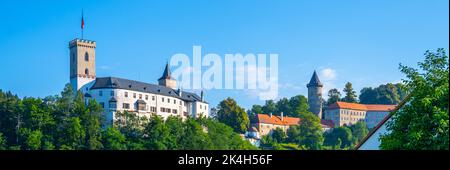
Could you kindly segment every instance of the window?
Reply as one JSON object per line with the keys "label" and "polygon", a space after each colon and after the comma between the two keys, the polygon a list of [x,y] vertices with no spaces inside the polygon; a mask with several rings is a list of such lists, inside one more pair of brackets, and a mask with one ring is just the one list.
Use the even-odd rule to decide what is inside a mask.
{"label": "window", "polygon": [[176,100],[174,100],[174,104],[176,104]]}
{"label": "window", "polygon": [[169,114],[171,111],[171,109],[167,108],[166,110]]}
{"label": "window", "polygon": [[127,99],[128,96],[128,92],[125,92],[124,95]]}
{"label": "window", "polygon": [[110,91],[110,96],[114,96],[114,91]]}
{"label": "window", "polygon": [[155,96],[152,96],[152,101],[156,100],[155,99]]}
{"label": "window", "polygon": [[148,95],[145,95],[145,100],[148,100]]}
{"label": "window", "polygon": [[198,105],[200,106],[200,109],[202,109],[202,105]]}
{"label": "window", "polygon": [[89,75],[89,71],[86,67],[85,72],[86,73],[84,74]]}
{"label": "window", "polygon": [[167,102],[170,103],[170,99],[168,99]]}
{"label": "window", "polygon": [[160,98],[162,99],[162,102],[164,102],[164,97]]}
{"label": "window", "polygon": [[139,94],[139,99],[142,99],[142,94]]}
{"label": "window", "polygon": [[165,112],[165,108],[161,107],[160,110],[161,112]]}
{"label": "window", "polygon": [[146,110],[146,104],[141,103],[139,104],[138,102],[137,106],[138,104],[138,110]]}
{"label": "window", "polygon": [[99,102],[99,104],[100,104],[103,109],[104,107],[104,102]]}
{"label": "window", "polygon": [[173,108],[172,113],[177,114],[177,110],[175,108],[174,110]]}
{"label": "window", "polygon": [[100,89],[99,94],[99,96],[103,96],[103,93]]}
{"label": "window", "polygon": [[89,56],[87,52],[85,54],[85,61],[89,61]]}
{"label": "window", "polygon": [[130,108],[130,104],[128,103],[123,103],[123,109],[129,109]]}
{"label": "window", "polygon": [[180,101],[179,104],[182,105],[182,101]]}
{"label": "window", "polygon": [[136,93],[133,93],[133,98],[136,98]]}
{"label": "window", "polygon": [[152,112],[156,112],[156,107],[152,107],[154,106],[150,107],[150,111]]}

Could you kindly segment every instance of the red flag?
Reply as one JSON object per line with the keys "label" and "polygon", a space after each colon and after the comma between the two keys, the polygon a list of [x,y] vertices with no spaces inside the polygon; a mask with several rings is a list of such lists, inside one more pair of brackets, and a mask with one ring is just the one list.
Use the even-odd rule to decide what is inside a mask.
{"label": "red flag", "polygon": [[81,28],[82,29],[84,29],[84,18],[82,13],[82,15]]}

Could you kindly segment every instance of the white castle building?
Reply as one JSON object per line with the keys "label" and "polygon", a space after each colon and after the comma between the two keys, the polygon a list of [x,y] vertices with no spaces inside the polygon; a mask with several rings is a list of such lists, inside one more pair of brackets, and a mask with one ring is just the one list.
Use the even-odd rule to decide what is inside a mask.
{"label": "white castle building", "polygon": [[192,117],[209,116],[209,104],[204,100],[203,90],[200,97],[194,93],[187,92],[177,89],[177,81],[171,77],[170,67],[167,63],[162,77],[158,79],[158,85],[120,78],[112,77],[96,77],[95,61],[96,57],[95,53],[96,43],[97,42],[83,39],[75,39],[69,42],[70,56],[70,81],[73,89],[81,91],[86,99],[94,99],[103,107],[106,117],[107,123],[112,123],[116,120],[115,113],[122,111],[129,111],[138,114],[138,116],[144,116],[149,117],[153,114],[161,116],[165,119],[169,116],[179,116],[183,118]]}

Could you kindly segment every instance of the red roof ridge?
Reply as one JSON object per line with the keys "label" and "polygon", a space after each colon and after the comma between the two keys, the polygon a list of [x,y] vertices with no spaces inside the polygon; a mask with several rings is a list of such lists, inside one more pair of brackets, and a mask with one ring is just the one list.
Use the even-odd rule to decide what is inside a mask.
{"label": "red roof ridge", "polygon": [[366,104],[354,103],[339,101],[336,102],[328,106],[329,109],[337,109],[335,108],[346,109],[358,110],[367,111],[390,111],[394,109],[397,105],[387,104]]}

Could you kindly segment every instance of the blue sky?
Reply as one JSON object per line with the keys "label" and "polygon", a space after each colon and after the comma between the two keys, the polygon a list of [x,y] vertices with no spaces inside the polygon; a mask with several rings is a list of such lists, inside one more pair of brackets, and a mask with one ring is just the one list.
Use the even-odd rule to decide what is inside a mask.
{"label": "blue sky", "polygon": [[[81,35],[80,26],[81,9],[84,9],[85,23],[85,38],[97,41],[97,76],[114,76],[154,83],[161,75],[166,61],[176,53],[192,54],[192,45],[201,45],[203,53],[216,53],[222,56],[227,53],[279,53],[279,97],[289,97],[300,94],[307,95],[306,85],[315,69],[319,72],[319,78],[325,83],[325,90],[336,87],[341,90],[346,82],[352,82],[358,93],[361,88],[391,82],[398,82],[404,77],[398,70],[399,62],[413,67],[422,59],[424,51],[449,47],[449,5],[447,0],[426,0],[332,1],[251,1],[228,0],[224,1],[137,1],[18,1],[1,1],[0,8],[1,21],[0,26],[0,88],[4,91],[10,90],[22,97],[27,96],[43,97],[58,94],[69,80],[69,55],[68,42]],[[228,96],[235,98],[242,107],[249,108],[254,104],[264,104],[252,92],[239,90],[208,90],[205,94],[208,101],[214,106]]]}

